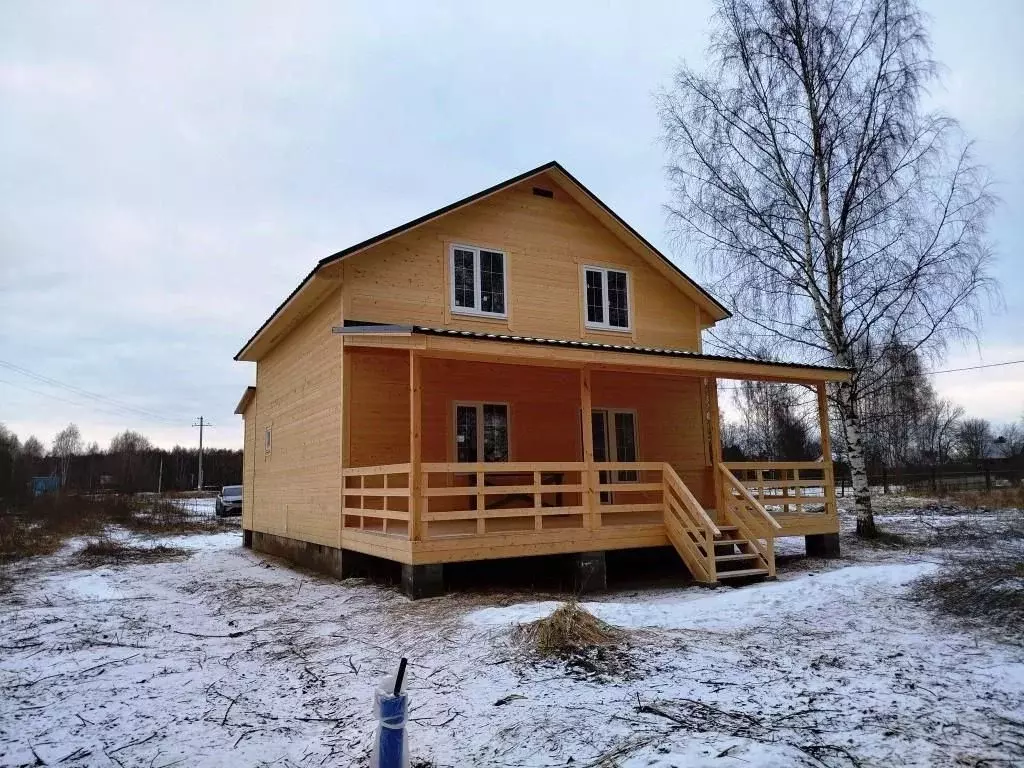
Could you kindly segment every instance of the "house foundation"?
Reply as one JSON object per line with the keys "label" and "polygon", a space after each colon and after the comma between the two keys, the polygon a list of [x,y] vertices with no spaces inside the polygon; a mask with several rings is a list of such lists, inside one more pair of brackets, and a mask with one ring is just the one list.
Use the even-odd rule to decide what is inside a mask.
{"label": "house foundation", "polygon": [[280,557],[315,571],[344,579],[342,549],[298,540],[258,531],[250,531],[252,550]]}
{"label": "house foundation", "polygon": [[805,535],[806,554],[810,557],[835,558],[840,557],[840,542],[838,533],[829,533],[825,534]]}
{"label": "house foundation", "polygon": [[569,555],[573,587],[576,592],[581,594],[605,591],[607,587],[607,575],[605,551],[594,551]]}
{"label": "house foundation", "polygon": [[431,564],[415,565],[403,564],[401,576],[402,591],[412,600],[440,596],[444,594],[443,570],[443,564]]}

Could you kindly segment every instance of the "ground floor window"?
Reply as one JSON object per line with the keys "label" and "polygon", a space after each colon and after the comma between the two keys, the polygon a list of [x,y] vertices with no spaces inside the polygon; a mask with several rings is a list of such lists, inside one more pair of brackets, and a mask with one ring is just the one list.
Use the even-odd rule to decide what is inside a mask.
{"label": "ground floor window", "polygon": [[454,431],[456,460],[461,463],[490,462],[505,462],[509,460],[509,409],[507,404],[495,403],[456,403],[454,409],[455,427]]}

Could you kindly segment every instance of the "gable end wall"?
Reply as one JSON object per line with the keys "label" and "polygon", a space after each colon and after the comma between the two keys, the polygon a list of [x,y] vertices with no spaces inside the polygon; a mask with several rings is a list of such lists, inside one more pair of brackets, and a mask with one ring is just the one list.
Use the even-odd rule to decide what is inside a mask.
{"label": "gable end wall", "polygon": [[[488,332],[699,350],[699,307],[645,259],[624,244],[550,179],[541,177],[524,182],[343,260],[345,317],[363,321],[430,326]],[[478,319],[451,313],[448,248],[455,243],[498,249],[506,252],[508,320]],[[583,314],[582,266],[589,264],[625,268],[630,275],[632,333],[622,333],[586,329]],[[554,190],[553,200],[532,194],[534,185]]]}

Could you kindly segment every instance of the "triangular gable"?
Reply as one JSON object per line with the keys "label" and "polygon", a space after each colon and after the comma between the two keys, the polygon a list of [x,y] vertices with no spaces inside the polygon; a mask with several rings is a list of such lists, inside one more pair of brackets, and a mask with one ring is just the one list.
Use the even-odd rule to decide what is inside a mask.
{"label": "triangular gable", "polygon": [[318,276],[334,271],[330,267],[350,257],[446,215],[462,209],[532,178],[545,174],[629,248],[638,254],[696,304],[711,319],[707,326],[732,315],[726,308],[613,211],[591,191],[556,161],[552,161],[347,248],[319,261],[317,265],[249,340],[236,356],[235,360],[254,359],[250,354],[255,343],[275,324],[287,318],[289,326],[296,321],[296,317],[286,317],[310,311],[314,302],[321,301],[326,291],[325,285],[315,290],[314,285]]}

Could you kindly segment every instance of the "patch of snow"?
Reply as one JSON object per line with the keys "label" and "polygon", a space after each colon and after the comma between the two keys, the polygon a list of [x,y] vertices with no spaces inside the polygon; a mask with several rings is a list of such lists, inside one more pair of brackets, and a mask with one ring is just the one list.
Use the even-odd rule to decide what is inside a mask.
{"label": "patch of snow", "polygon": [[411,755],[434,766],[499,766],[614,765],[644,767],[852,765],[906,765],[1021,764],[1024,736],[1024,650],[954,628],[906,597],[909,582],[933,568],[937,553],[870,549],[874,562],[855,561],[863,553],[849,546],[846,561],[781,566],[778,581],[741,588],[614,591],[585,605],[608,622],[631,628],[626,649],[633,666],[608,680],[577,674],[559,662],[531,662],[510,644],[509,624],[546,616],[558,603],[527,594],[462,593],[411,603],[390,587],[324,578],[243,549],[237,532],[160,538],[159,542],[191,549],[188,559],[83,571],[60,554],[30,563],[0,600],[0,765],[35,764],[86,766],[362,765],[373,734],[373,687],[406,655],[410,660],[407,686],[413,702],[409,732]]}
{"label": "patch of snow", "polygon": [[[644,628],[706,630],[735,629],[760,624],[772,618],[784,618],[789,614],[807,614],[824,600],[840,601],[846,605],[877,597],[879,590],[900,587],[935,570],[936,565],[926,562],[852,566],[818,574],[805,574],[799,578],[754,584],[743,588],[724,587],[713,590],[687,590],[678,597],[626,602],[583,602],[582,606],[603,621],[622,628]],[[536,620],[550,614],[561,603],[547,601],[503,607],[486,608],[471,612],[466,617],[467,623],[478,626],[499,626]],[[807,582],[814,578],[813,586]]]}

